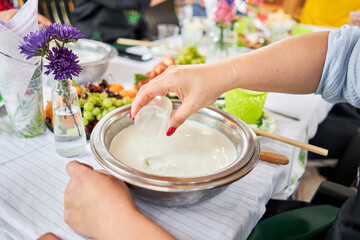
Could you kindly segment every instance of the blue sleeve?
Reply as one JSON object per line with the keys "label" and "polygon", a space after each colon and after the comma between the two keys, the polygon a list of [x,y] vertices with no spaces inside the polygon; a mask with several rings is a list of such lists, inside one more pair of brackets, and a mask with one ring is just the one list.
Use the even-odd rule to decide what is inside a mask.
{"label": "blue sleeve", "polygon": [[318,88],[315,94],[320,94],[327,101],[332,103],[343,102],[348,102],[356,107],[360,108],[360,29],[357,27],[344,26],[336,30],[330,32],[328,40],[328,47],[322,75]]}

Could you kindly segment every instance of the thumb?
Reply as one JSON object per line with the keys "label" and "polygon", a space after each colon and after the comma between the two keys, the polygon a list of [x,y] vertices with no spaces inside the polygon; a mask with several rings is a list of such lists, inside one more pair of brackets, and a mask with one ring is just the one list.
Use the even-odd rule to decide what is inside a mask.
{"label": "thumb", "polygon": [[197,110],[193,109],[193,105],[189,104],[187,101],[184,101],[178,109],[171,115],[170,122],[170,127],[167,133],[167,136],[171,136],[179,126],[183,124],[187,118],[191,116],[191,115]]}
{"label": "thumb", "polygon": [[69,176],[72,177],[73,174],[78,171],[85,169],[89,169],[93,170],[93,167],[87,164],[78,162],[79,161],[74,160],[72,161],[70,161],[66,166],[66,171]]}

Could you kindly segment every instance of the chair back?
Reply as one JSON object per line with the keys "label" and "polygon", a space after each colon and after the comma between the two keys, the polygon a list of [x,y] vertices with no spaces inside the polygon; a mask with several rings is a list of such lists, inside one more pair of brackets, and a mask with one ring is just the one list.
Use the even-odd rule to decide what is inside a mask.
{"label": "chair back", "polygon": [[[71,25],[70,19],[69,18],[70,14],[74,9],[74,7],[73,0],[39,0],[38,3],[38,12],[47,18],[52,22],[54,23]],[[19,3],[19,7],[22,7],[26,1],[27,0],[19,0],[18,3]]]}
{"label": "chair back", "polygon": [[157,25],[163,23],[174,24],[179,25],[179,24],[176,13],[175,14],[174,1],[172,0],[168,0],[156,6],[147,9],[144,15],[144,19],[146,23],[150,33],[152,36],[152,38],[157,39],[158,33],[157,29]]}
{"label": "chair back", "polygon": [[60,24],[64,24],[71,25],[69,18],[70,14],[74,9],[74,7],[73,0],[39,0],[39,13],[43,15],[49,19],[53,22]]}

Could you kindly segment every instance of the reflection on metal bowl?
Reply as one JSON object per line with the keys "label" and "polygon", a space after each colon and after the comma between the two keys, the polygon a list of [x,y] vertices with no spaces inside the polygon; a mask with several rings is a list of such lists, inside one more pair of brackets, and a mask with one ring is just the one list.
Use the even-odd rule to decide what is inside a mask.
{"label": "reflection on metal bowl", "polygon": [[100,79],[108,68],[109,62],[113,57],[117,56],[117,50],[112,46],[108,44],[101,42],[93,40],[85,39],[80,39],[78,42],[69,44],[66,46],[79,56],[79,63],[82,67],[82,71],[79,76],[73,79],[79,84],[83,84],[87,82],[93,82]]}
{"label": "reflection on metal bowl", "polygon": [[[97,161],[109,172],[116,177],[126,182],[129,186],[133,194],[139,198],[152,203],[165,206],[183,206],[198,203],[211,198],[224,190],[231,183],[241,178],[251,171],[258,162],[260,154],[260,145],[254,132],[243,122],[237,118],[221,110],[211,107],[203,108],[191,116],[190,119],[214,128],[224,134],[234,145],[236,152],[236,160],[218,171],[204,176],[192,177],[172,177],[155,175],[139,171],[126,165],[115,158],[109,151],[111,142],[118,132],[133,124],[133,121],[128,117],[131,106],[127,105],[106,115],[96,126],[92,132],[90,142],[92,151]],[[180,106],[181,102],[177,100],[173,100],[173,108],[176,109]]]}

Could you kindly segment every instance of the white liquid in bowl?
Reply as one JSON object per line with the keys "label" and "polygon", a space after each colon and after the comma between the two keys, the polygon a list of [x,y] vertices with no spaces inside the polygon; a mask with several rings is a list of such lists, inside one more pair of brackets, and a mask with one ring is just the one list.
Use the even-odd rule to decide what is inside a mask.
{"label": "white liquid in bowl", "polygon": [[90,63],[97,62],[104,58],[105,54],[106,53],[97,52],[85,49],[75,49],[77,48],[71,50],[77,55],[79,60],[79,64],[85,64]]}
{"label": "white liquid in bowl", "polygon": [[165,176],[182,177],[191,177],[205,175],[216,172],[227,166],[235,160],[236,154],[235,147],[227,137],[218,131],[207,126],[193,121],[188,120],[170,137],[165,136],[158,138],[146,138],[138,132],[134,125],[132,125],[118,133],[111,142],[110,149],[110,153],[121,162],[135,169],[148,173]]}

